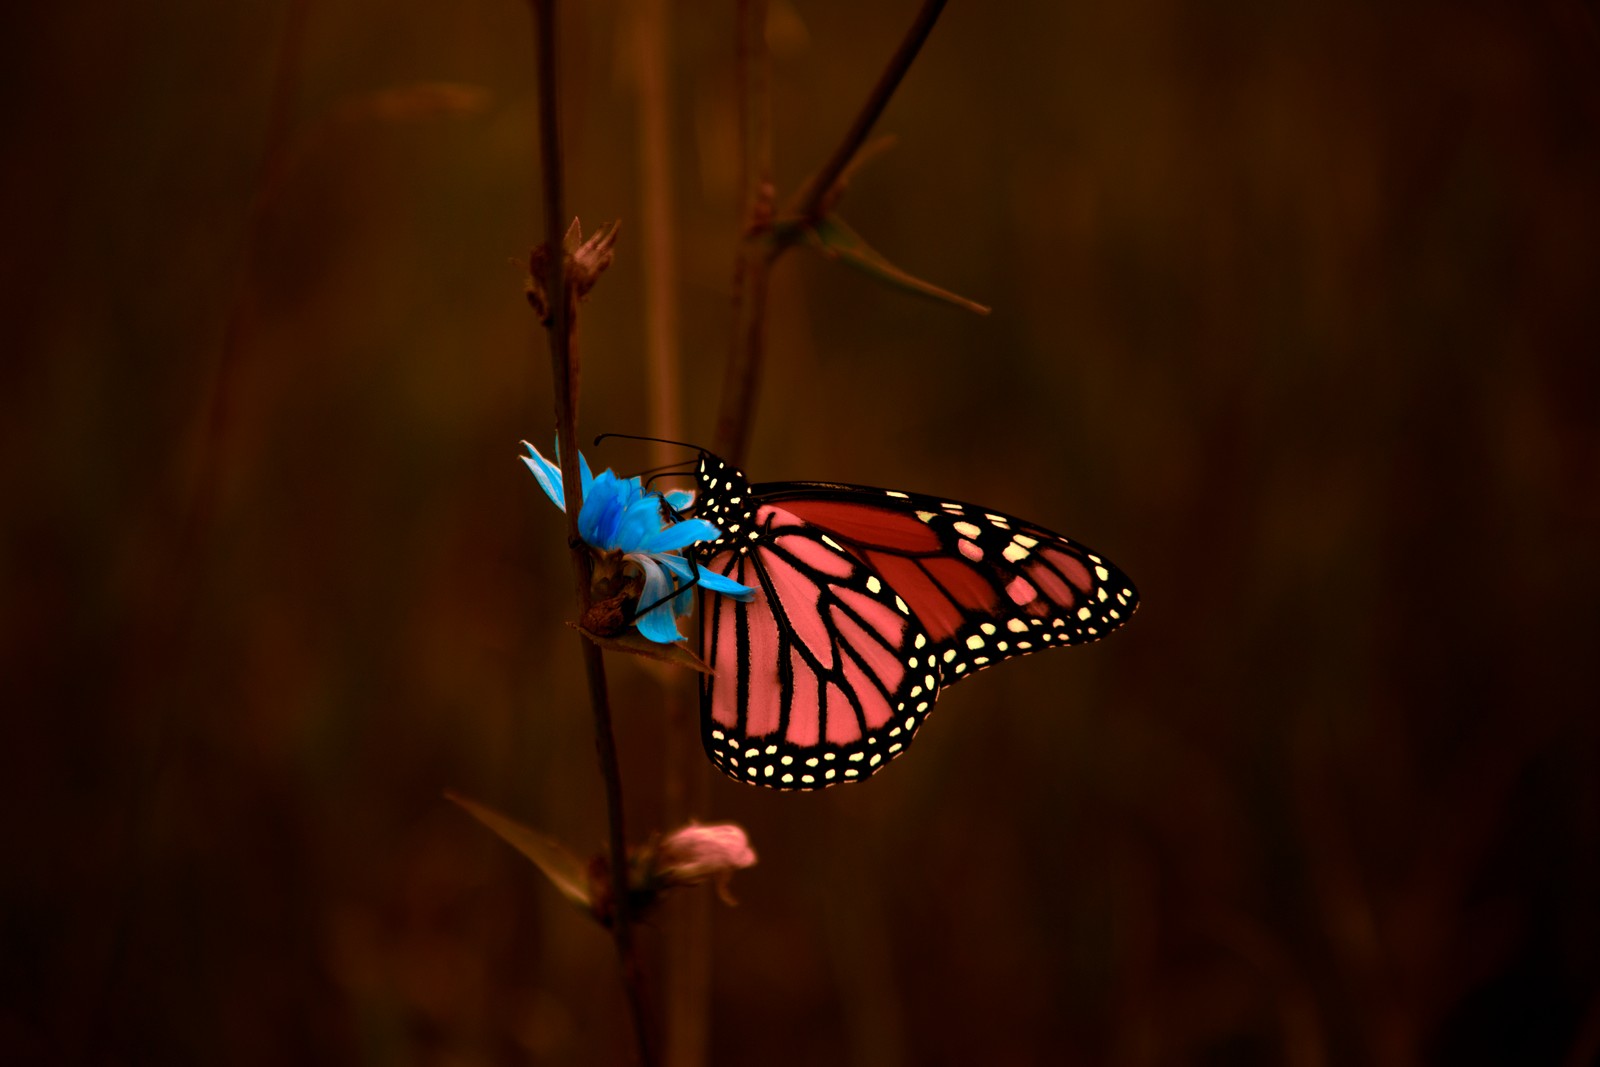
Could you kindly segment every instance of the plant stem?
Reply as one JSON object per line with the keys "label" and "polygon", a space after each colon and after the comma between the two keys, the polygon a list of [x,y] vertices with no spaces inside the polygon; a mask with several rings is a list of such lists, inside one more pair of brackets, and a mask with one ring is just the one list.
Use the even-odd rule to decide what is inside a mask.
{"label": "plant stem", "polygon": [[834,186],[859,151],[922,47],[946,4],[946,0],[924,0],[922,7],[841,142],[827,161],[795,197],[792,215],[807,225],[816,222],[825,210]]}
{"label": "plant stem", "polygon": [[[637,100],[643,300],[649,406],[648,434],[663,440],[682,440],[680,381],[679,314],[674,213],[674,165],[671,134],[671,35],[666,0],[633,0],[630,62]],[[657,964],[662,996],[661,1060],[665,1067],[698,1067],[706,1062],[709,1028],[711,898],[704,892],[684,895],[658,923],[662,945]],[[659,670],[666,730],[662,753],[663,786],[662,823],[675,828],[707,813],[710,785],[698,742],[696,710],[681,672]],[[682,456],[678,448],[657,442],[651,446],[651,467],[663,466]]]}
{"label": "plant stem", "polygon": [[[635,0],[634,51],[638,103],[645,339],[650,402],[649,421],[651,436],[675,440],[681,437],[679,314],[677,298],[675,252],[677,242],[673,216],[674,182],[670,113],[671,94],[668,73],[670,46],[665,0]],[[651,466],[661,466],[681,457],[674,447],[653,443]]]}
{"label": "plant stem", "polygon": [[761,370],[767,286],[772,249],[767,239],[773,216],[771,82],[770,56],[764,39],[768,7],[766,0],[739,0],[737,7],[737,92],[741,146],[741,237],[733,278],[733,335],[713,445],[714,451],[738,467],[744,463]]}
{"label": "plant stem", "polygon": [[759,238],[746,238],[736,264],[733,343],[722,393],[722,404],[714,439],[714,451],[737,468],[744,466],[764,359],[764,320],[772,255]]}
{"label": "plant stem", "polygon": [[[545,282],[550,311],[549,332],[555,407],[568,533],[581,619],[591,607],[591,560],[577,530],[582,498],[577,431],[579,367],[576,340],[576,301],[567,284],[563,238],[566,230],[558,98],[556,0],[530,0],[536,28],[536,61],[539,97],[539,134],[546,239]],[[614,737],[603,657],[599,648],[580,636],[577,640],[583,657],[596,728],[596,750],[604,783],[608,822],[608,845],[613,907],[612,933],[634,1025],[640,1062],[646,1067],[653,1064],[640,970],[634,945],[627,887],[628,871],[621,776]]]}
{"label": "plant stem", "polygon": [[765,0],[741,0],[739,7],[739,91],[744,181],[744,224],[734,277],[734,331],[714,441],[714,451],[737,467],[743,465],[760,384],[764,352],[765,308],[772,264],[808,226],[816,224],[830,205],[835,187],[856,156],[937,22],[947,0],[926,0],[838,147],[795,197],[784,213],[784,233],[792,235],[788,240],[772,240],[773,210],[770,63],[764,40]]}

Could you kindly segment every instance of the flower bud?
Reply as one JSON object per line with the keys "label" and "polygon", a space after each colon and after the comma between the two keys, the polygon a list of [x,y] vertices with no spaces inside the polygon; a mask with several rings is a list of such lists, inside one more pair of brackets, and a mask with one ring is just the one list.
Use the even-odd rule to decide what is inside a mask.
{"label": "flower bud", "polygon": [[661,840],[655,851],[652,872],[654,879],[663,886],[690,885],[713,881],[721,898],[729,904],[735,903],[728,891],[728,884],[734,871],[755,865],[757,858],[744,829],[734,823],[700,824],[692,822]]}

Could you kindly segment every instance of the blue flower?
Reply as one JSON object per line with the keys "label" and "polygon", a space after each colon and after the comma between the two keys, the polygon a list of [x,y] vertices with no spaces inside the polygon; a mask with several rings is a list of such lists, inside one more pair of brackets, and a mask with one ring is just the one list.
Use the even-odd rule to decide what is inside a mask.
{"label": "blue flower", "polygon": [[[715,539],[721,534],[716,526],[702,518],[668,522],[662,500],[676,513],[690,506],[693,494],[675,490],[664,495],[644,489],[640,478],[620,478],[608,469],[596,476],[580,453],[583,503],[578,518],[579,537],[600,553],[617,553],[641,571],[645,581],[637,603],[649,609],[634,620],[642,636],[661,644],[683,640],[675,619],[692,611],[691,589],[696,585],[712,592],[749,600],[754,590],[703,568],[695,568],[679,552],[690,545]],[[558,466],[545,459],[530,443],[522,442],[530,455],[521,457],[552,501],[565,511],[563,474]]]}

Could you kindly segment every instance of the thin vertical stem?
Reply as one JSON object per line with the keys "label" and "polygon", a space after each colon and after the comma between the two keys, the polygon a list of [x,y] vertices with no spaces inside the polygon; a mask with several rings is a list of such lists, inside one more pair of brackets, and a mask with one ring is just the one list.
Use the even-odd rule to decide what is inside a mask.
{"label": "thin vertical stem", "polygon": [[738,0],[736,7],[736,71],[741,143],[741,212],[747,226],[759,217],[763,202],[770,203],[773,161],[771,62],[765,38],[769,6],[767,0]]}
{"label": "thin vertical stem", "polygon": [[[681,438],[679,327],[675,256],[677,244],[673,213],[674,179],[671,133],[670,85],[668,75],[670,44],[665,0],[637,0],[634,64],[639,111],[640,171],[645,340],[650,401],[649,418],[651,436],[675,440]],[[678,451],[657,442],[652,447],[652,466],[662,466],[679,457]]]}
{"label": "thin vertical stem", "polygon": [[[629,45],[638,111],[640,207],[645,340],[649,402],[649,435],[665,440],[682,440],[681,416],[677,238],[674,222],[674,165],[671,134],[671,35],[665,0],[635,0]],[[706,893],[686,894],[661,927],[663,949],[658,962],[663,997],[661,1054],[665,1067],[695,1067],[706,1062],[709,1030],[710,902]],[[667,729],[663,746],[663,823],[673,828],[705,813],[709,797],[708,779],[696,739],[695,710],[681,674],[667,671],[662,694]],[[677,448],[657,442],[651,445],[651,466],[662,466],[681,456]]]}
{"label": "thin vertical stem", "polygon": [[739,467],[744,462],[759,384],[764,343],[764,319],[771,252],[767,239],[773,216],[771,66],[765,36],[768,7],[766,0],[739,0],[737,7],[737,43],[736,60],[741,146],[741,240],[734,273],[732,341],[714,440],[714,451]]}
{"label": "thin vertical stem", "polygon": [[733,350],[729,360],[722,396],[723,400],[714,438],[714,451],[736,467],[742,467],[745,463],[764,361],[765,347],[765,313],[772,256],[756,239],[746,239],[736,267],[735,286]]}
{"label": "thin vertical stem", "polygon": [[[536,62],[539,99],[539,132],[545,229],[544,282],[550,311],[549,332],[555,406],[568,533],[581,619],[591,607],[591,560],[577,530],[582,498],[577,431],[579,366],[576,339],[576,300],[568,288],[563,240],[566,219],[558,101],[556,0],[531,0],[536,28]],[[621,776],[614,737],[603,657],[598,647],[579,636],[595,722],[597,754],[604,783],[608,822],[608,845],[613,907],[612,934],[632,1015],[640,1062],[651,1067],[653,1060],[639,964],[634,944],[627,886],[628,871]]]}

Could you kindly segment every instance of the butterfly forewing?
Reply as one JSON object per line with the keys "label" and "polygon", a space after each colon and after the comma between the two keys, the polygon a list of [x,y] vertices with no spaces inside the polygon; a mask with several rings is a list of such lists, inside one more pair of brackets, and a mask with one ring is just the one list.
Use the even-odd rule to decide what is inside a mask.
{"label": "butterfly forewing", "polygon": [[903,598],[926,630],[938,660],[943,687],[1002,660],[1048,648],[1095,641],[1126,622],[1137,606],[1137,591],[1124,573],[1085,546],[1028,522],[994,510],[935,497],[862,487],[809,483],[772,483],[753,487],[754,498],[780,506],[843,545]]}
{"label": "butterfly forewing", "polygon": [[756,590],[749,602],[721,596],[704,603],[705,655],[716,674],[702,681],[702,727],[707,754],[731,777],[779,788],[808,789],[865,778],[905,750],[937,696],[940,675],[929,638],[905,601],[841,544],[782,508],[759,504],[724,546],[700,565]]}

